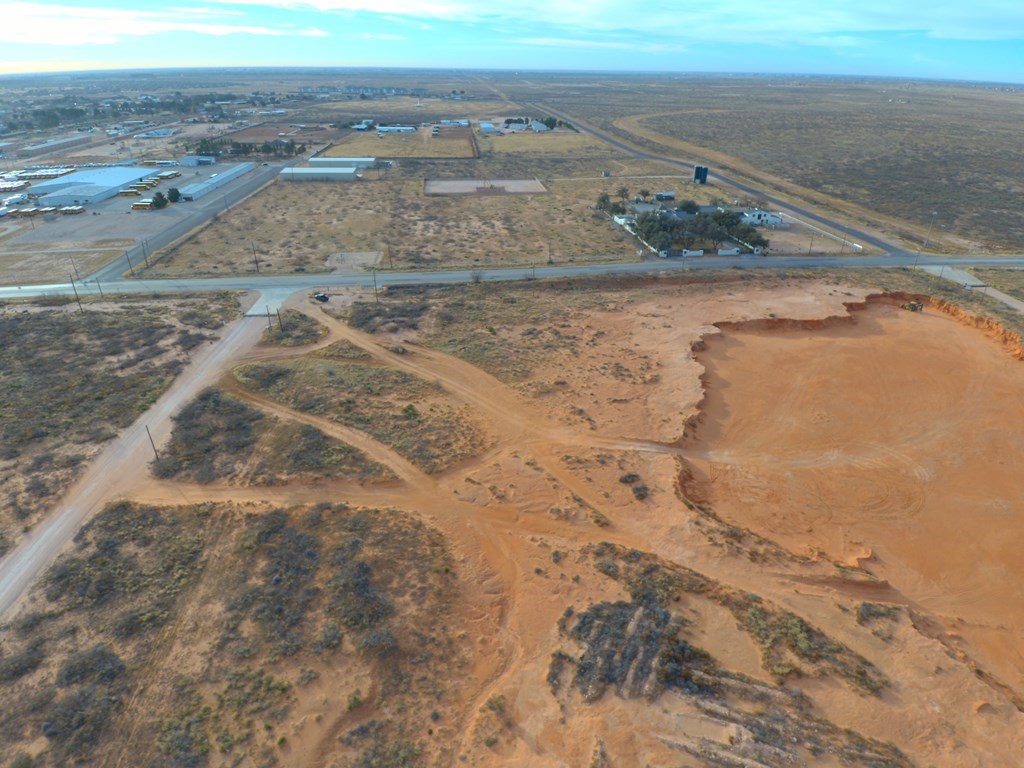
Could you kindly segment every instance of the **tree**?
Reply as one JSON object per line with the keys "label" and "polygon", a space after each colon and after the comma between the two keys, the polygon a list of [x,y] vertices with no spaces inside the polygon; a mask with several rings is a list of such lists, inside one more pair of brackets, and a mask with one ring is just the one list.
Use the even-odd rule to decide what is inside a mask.
{"label": "tree", "polygon": [[170,188],[168,191],[167,198],[170,203],[178,203],[181,197],[180,191],[176,188]]}
{"label": "tree", "polygon": [[165,208],[168,204],[168,198],[161,192],[157,192],[153,198],[153,207],[157,209],[161,209]]}
{"label": "tree", "polygon": [[616,192],[617,196],[625,203],[629,195],[629,189],[625,186],[620,186]]}
{"label": "tree", "polygon": [[650,191],[646,189],[640,189],[638,193],[641,198],[646,202],[647,198],[651,195]]}
{"label": "tree", "polygon": [[676,210],[679,211],[691,214],[697,214],[700,210],[698,203],[692,200],[685,200],[677,206]]}
{"label": "tree", "polygon": [[597,208],[601,210],[608,210],[611,204],[611,200],[609,194],[603,191],[598,197],[597,202]]}

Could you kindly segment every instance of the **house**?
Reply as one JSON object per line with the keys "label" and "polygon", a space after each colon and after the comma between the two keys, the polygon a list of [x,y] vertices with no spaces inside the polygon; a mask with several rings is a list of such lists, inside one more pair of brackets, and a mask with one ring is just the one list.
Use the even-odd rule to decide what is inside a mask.
{"label": "house", "polygon": [[546,132],[549,130],[548,126],[541,122],[536,120],[532,120],[529,124],[529,128],[533,131],[539,133]]}
{"label": "house", "polygon": [[756,208],[744,210],[741,216],[742,223],[758,227],[779,228],[787,226],[784,220],[779,214],[773,213]]}

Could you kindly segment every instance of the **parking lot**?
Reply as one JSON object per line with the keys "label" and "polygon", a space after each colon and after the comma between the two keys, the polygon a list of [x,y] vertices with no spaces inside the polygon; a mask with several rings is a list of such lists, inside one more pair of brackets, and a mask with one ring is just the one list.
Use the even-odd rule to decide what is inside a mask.
{"label": "parking lot", "polygon": [[[66,281],[70,272],[82,276],[92,273],[129,249],[142,245],[148,251],[162,246],[208,220],[246,194],[274,176],[280,165],[261,166],[195,202],[172,204],[161,210],[131,210],[131,204],[141,198],[116,196],[108,200],[87,206],[83,213],[75,215],[56,215],[21,218],[6,217],[0,221],[0,282],[8,284],[35,284]],[[172,187],[180,188],[225,166],[208,166],[200,169],[180,167],[181,177],[164,182],[151,190],[150,196],[158,191],[165,193]]]}

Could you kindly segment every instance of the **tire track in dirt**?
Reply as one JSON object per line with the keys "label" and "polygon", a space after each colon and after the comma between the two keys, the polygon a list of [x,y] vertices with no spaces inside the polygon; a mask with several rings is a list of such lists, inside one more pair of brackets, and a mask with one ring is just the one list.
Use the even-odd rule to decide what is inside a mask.
{"label": "tire track in dirt", "polygon": [[338,423],[327,418],[296,410],[246,389],[233,377],[227,377],[221,388],[226,392],[247,402],[268,414],[284,420],[305,424],[316,428],[328,435],[359,450],[378,463],[390,469],[401,480],[422,490],[430,491],[436,484],[428,475],[391,447],[362,431]]}

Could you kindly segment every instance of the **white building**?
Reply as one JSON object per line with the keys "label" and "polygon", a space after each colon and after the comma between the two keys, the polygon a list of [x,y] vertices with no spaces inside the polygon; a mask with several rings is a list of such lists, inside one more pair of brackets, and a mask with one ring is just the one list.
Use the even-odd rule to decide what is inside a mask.
{"label": "white building", "polygon": [[742,213],[742,223],[748,224],[756,227],[781,228],[787,226],[781,215],[755,208],[753,209],[748,209]]}
{"label": "white building", "polygon": [[355,167],[312,167],[310,168],[285,168],[279,173],[279,178],[285,181],[353,181],[358,180],[359,176]]}
{"label": "white building", "polygon": [[309,160],[310,167],[345,167],[361,169],[373,167],[376,163],[376,158],[372,157],[314,157]]}
{"label": "white building", "polygon": [[403,126],[399,125],[393,126],[386,126],[378,125],[376,129],[377,133],[412,133],[417,131],[417,127],[413,126]]}

